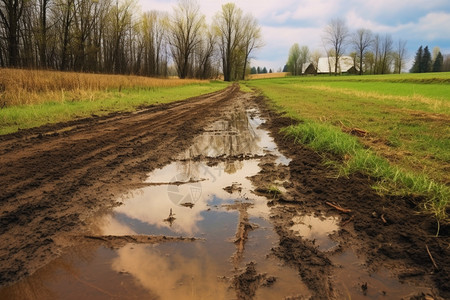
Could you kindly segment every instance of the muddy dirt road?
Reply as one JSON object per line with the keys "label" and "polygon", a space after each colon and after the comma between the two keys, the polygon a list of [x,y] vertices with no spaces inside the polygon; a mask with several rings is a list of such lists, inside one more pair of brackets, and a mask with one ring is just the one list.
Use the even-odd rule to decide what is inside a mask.
{"label": "muddy dirt road", "polygon": [[208,299],[212,297],[223,299],[430,299],[449,298],[449,230],[443,225],[440,238],[434,238],[435,224],[430,217],[416,214],[416,198],[386,198],[373,193],[370,179],[357,175],[336,178],[336,171],[323,165],[323,157],[284,138],[277,132],[294,121],[278,116],[267,109],[264,98],[241,92],[236,84],[223,91],[179,102],[144,108],[135,113],[122,113],[47,126],[0,137],[0,299],[91,298]]}

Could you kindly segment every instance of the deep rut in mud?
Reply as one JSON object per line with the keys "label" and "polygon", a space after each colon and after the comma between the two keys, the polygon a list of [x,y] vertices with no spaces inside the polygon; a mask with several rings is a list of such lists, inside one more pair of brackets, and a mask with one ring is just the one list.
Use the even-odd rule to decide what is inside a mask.
{"label": "deep rut in mud", "polygon": [[[422,269],[415,260],[402,257],[383,263],[394,252],[387,249],[392,238],[378,236],[374,239],[370,232],[382,235],[384,229],[394,225],[393,215],[370,202],[383,200],[370,189],[370,181],[362,177],[336,178],[334,172],[323,165],[321,157],[307,149],[293,144],[278,134],[279,129],[294,122],[267,111],[262,99],[248,93],[244,94],[235,85],[224,91],[176,103],[146,108],[138,112],[82,120],[30,130],[0,138],[0,177],[6,184],[0,195],[1,211],[2,262],[0,273],[0,298],[15,299],[81,298],[216,299],[378,299],[418,298],[446,296],[446,289],[433,284],[433,275],[427,272],[428,261],[424,258]],[[374,229],[382,214],[391,224]],[[436,247],[430,239],[427,243],[442,251],[447,240],[444,236]],[[340,212],[327,203],[351,208],[351,213]],[[442,274],[447,274],[443,257],[436,255]],[[368,203],[356,204],[363,199]]]}

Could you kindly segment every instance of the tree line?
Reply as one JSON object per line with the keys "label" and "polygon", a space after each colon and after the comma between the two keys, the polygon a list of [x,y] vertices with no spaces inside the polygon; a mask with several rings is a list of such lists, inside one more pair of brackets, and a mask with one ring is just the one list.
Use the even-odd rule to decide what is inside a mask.
{"label": "tree line", "polygon": [[[370,30],[366,28],[361,28],[351,32],[343,19],[332,19],[323,30],[322,40],[325,51],[325,56],[332,59],[333,66],[330,66],[331,73],[338,74],[339,59],[346,53],[353,59],[354,66],[356,67],[360,75],[365,74],[381,74],[400,73],[404,70],[408,55],[406,46],[408,41],[402,39],[394,40],[390,34],[375,34]],[[293,75],[302,75],[302,64],[312,62],[317,69],[319,57],[324,56],[322,51],[318,50],[311,52],[308,46],[301,46],[294,44],[290,49],[286,66],[288,71]],[[427,57],[423,59],[416,56],[416,61],[420,64],[426,64],[431,66],[426,68],[432,71],[431,60],[431,55],[429,61]],[[442,71],[446,70],[444,61],[442,61]],[[441,58],[437,59],[440,63]]]}
{"label": "tree line", "polygon": [[257,66],[259,67],[251,67],[250,72],[250,74],[262,74],[273,73],[273,70],[271,69],[269,69],[269,72],[266,67],[261,68],[261,67]]}
{"label": "tree line", "polygon": [[446,55],[445,60],[438,46],[433,49],[433,56],[430,52],[427,45],[424,49],[421,45],[417,51],[415,57],[413,65],[410,71],[412,73],[440,72],[446,72],[450,71],[450,55]]}
{"label": "tree line", "polygon": [[207,24],[198,4],[195,0],[180,0],[171,13],[155,11],[139,14],[136,0],[0,0],[0,67],[21,68],[31,68],[116,74],[131,74],[147,76],[168,76],[172,67],[180,78],[214,78],[222,71],[225,80],[243,79],[253,52],[262,46],[261,29],[256,19],[251,14],[244,14],[242,10],[232,3],[225,4],[215,16],[212,24]]}

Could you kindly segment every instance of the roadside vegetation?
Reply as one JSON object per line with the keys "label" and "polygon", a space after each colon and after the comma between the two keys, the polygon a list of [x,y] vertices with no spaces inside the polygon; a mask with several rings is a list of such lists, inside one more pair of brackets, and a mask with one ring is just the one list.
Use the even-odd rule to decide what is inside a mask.
{"label": "roadside vegetation", "polygon": [[341,174],[348,174],[352,172],[361,172],[378,179],[377,189],[383,192],[424,196],[423,208],[434,213],[439,220],[448,219],[446,212],[449,208],[450,188],[450,107],[450,74],[445,73],[437,74],[416,74],[373,76],[344,76],[336,77],[328,76],[267,79],[248,81],[246,85],[259,90],[272,101],[274,108],[292,118],[303,121],[301,123],[284,129],[284,133],[300,143],[306,144],[320,152],[328,152],[343,159],[338,164]]}
{"label": "roadside vegetation", "polygon": [[226,87],[227,83],[215,81],[197,80],[163,79],[134,76],[87,74],[78,73],[22,70],[0,69],[0,134],[12,133],[18,130],[35,127],[50,123],[55,123],[94,115],[105,115],[112,112],[123,111],[131,111],[141,106],[174,101],[185,99],[220,90]]}

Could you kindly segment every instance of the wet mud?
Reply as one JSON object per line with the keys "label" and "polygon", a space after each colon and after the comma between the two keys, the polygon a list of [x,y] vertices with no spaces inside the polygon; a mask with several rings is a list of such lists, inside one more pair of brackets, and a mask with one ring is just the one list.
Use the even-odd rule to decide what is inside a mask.
{"label": "wet mud", "polygon": [[[289,184],[284,184],[288,192],[273,201],[280,206],[273,208],[279,211],[273,221],[280,238],[280,246],[274,249],[278,256],[298,267],[306,284],[313,290],[320,288],[322,292],[316,294],[317,298],[388,299],[446,299],[450,297],[449,280],[449,269],[450,241],[448,224],[441,224],[440,236],[436,237],[437,222],[432,216],[422,213],[419,204],[422,200],[412,195],[405,197],[379,195],[371,188],[375,183],[372,179],[360,174],[338,177],[338,172],[324,163],[327,160],[336,158],[319,154],[306,147],[299,145],[279,134],[279,130],[297,122],[276,114],[267,108],[267,100],[260,96],[256,101],[263,110],[268,121],[264,126],[272,133],[281,152],[292,160],[289,164]],[[304,222],[305,216],[312,216],[339,228],[332,233],[326,232],[332,242],[326,246],[317,234],[313,234],[314,222]],[[299,240],[297,230],[306,227],[312,226]],[[435,267],[427,250],[427,245],[430,250],[438,268]],[[266,165],[266,173],[274,170],[273,166]],[[311,253],[311,259],[305,258],[303,252]],[[258,180],[264,181],[265,176],[260,176]],[[302,220],[300,227],[295,224]],[[318,272],[310,272],[316,268]]]}
{"label": "wet mud", "polygon": [[279,134],[280,129],[295,122],[268,109],[266,100],[253,94],[240,92],[236,84],[224,91],[170,104],[143,108],[137,112],[81,120],[24,131],[0,138],[0,177],[5,184],[0,194],[1,238],[0,299],[109,299],[113,298],[186,299],[444,299],[449,297],[448,281],[449,229],[443,224],[440,238],[433,237],[435,230],[433,219],[418,212],[417,199],[380,196],[373,191],[371,179],[358,174],[348,177],[336,177],[336,171],[323,163],[325,158]]}
{"label": "wet mud", "polygon": [[194,137],[202,132],[203,128],[220,116],[227,103],[237,95],[239,87],[235,86],[224,91],[180,102],[143,108],[135,113],[120,113],[103,117],[97,117],[21,131],[15,134],[0,137],[0,177],[2,184],[0,192],[0,228],[1,242],[0,255],[2,262],[0,269],[0,284],[4,285],[31,274],[58,256],[63,248],[72,244],[68,236],[85,228],[89,219],[97,212],[117,205],[115,198],[147,178],[147,173],[170,162],[171,158],[190,146]]}

